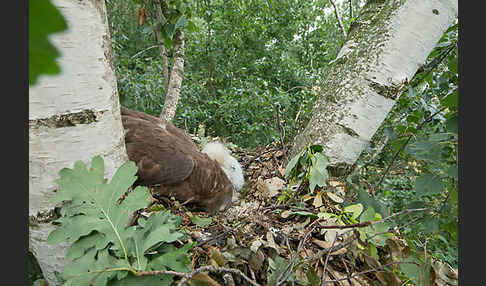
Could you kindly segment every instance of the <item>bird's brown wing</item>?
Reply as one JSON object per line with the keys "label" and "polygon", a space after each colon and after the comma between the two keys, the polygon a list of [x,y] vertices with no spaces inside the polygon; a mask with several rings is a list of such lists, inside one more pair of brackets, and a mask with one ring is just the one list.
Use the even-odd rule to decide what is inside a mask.
{"label": "bird's brown wing", "polygon": [[187,151],[187,147],[181,145],[180,140],[165,129],[150,121],[131,116],[122,115],[122,122],[125,129],[125,140],[127,152],[130,160],[134,161],[138,167],[138,178],[137,183],[141,185],[152,185],[159,184],[168,185],[180,183],[190,176],[194,168],[194,160]]}
{"label": "bird's brown wing", "polygon": [[[159,128],[162,126],[172,135],[180,142],[183,144],[187,144],[190,148],[197,150],[197,146],[187,134],[182,130],[174,126],[171,122],[167,122],[157,117],[141,112],[129,109],[125,107],[121,106],[121,115],[126,117],[127,116],[137,118],[148,121],[155,125],[154,128]],[[180,141],[186,141],[185,142]]]}

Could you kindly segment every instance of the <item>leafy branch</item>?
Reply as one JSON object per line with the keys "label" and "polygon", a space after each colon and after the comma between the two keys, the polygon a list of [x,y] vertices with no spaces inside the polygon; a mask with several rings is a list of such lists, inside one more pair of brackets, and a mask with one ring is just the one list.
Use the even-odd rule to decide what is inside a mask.
{"label": "leafy branch", "polygon": [[60,171],[59,189],[53,199],[57,202],[64,202],[61,212],[61,217],[55,222],[60,225],[49,234],[47,242],[52,244],[64,241],[71,243],[67,256],[73,262],[66,267],[59,277],[65,281],[65,285],[105,285],[109,282],[115,284],[122,280],[128,285],[137,283],[135,277],[151,275],[148,281],[165,281],[163,285],[168,285],[173,282],[170,275],[180,276],[189,270],[189,261],[185,254],[195,244],[189,243],[180,248],[173,247],[172,243],[183,238],[184,234],[177,230],[181,222],[181,218],[166,211],[151,214],[146,220],[139,220],[138,225],[126,227],[127,223],[134,212],[147,206],[150,201],[150,193],[146,187],[138,187],[127,193],[123,200],[119,202],[136,179],[137,168],[133,162],[124,163],[116,172],[109,183],[104,178],[104,163],[101,157],[97,156],[91,160],[91,167],[89,171],[82,161],[75,162],[73,170],[66,168]]}

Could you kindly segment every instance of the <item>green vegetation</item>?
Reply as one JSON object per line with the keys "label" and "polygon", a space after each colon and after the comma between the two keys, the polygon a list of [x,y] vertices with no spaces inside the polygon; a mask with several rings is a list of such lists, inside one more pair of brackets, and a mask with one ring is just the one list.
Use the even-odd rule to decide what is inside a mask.
{"label": "green vegetation", "polygon": [[144,187],[138,187],[125,194],[136,179],[137,168],[133,162],[128,162],[121,166],[109,182],[104,177],[104,161],[98,156],[93,158],[89,171],[82,161],[76,162],[73,169],[66,168],[60,171],[59,189],[54,198],[58,202],[65,202],[61,210],[61,217],[55,221],[59,226],[49,234],[47,242],[51,244],[67,241],[71,244],[66,257],[73,260],[59,276],[64,285],[136,285],[148,283],[155,285],[171,285],[173,276],[148,276],[137,280],[135,276],[142,276],[144,272],[155,270],[171,270],[181,272],[189,272],[189,259],[185,254],[194,244],[188,243],[178,249],[171,243],[186,236],[177,229],[181,223],[181,218],[172,214],[168,211],[153,212],[147,219],[138,219],[138,225],[127,227],[131,214],[147,206],[150,196],[148,189]]}
{"label": "green vegetation", "polygon": [[60,71],[59,67],[55,61],[59,54],[58,50],[52,45],[48,39],[49,34],[63,31],[67,29],[67,25],[66,22],[56,7],[53,6],[50,1],[29,1],[29,85],[32,85],[36,83],[39,76],[43,74],[58,74]]}
{"label": "green vegetation", "polygon": [[[177,28],[185,27],[186,33],[184,77],[179,104],[174,124],[193,133],[203,123],[209,135],[222,137],[242,147],[261,146],[279,140],[279,131],[275,122],[275,102],[281,106],[280,120],[284,127],[287,141],[305,124],[321,78],[325,77],[329,62],[334,59],[342,44],[343,37],[334,14],[325,14],[324,9],[332,7],[328,1],[168,1],[171,15],[162,23],[156,22],[151,1],[126,1],[106,0],[121,104],[158,116],[164,102],[164,79],[160,54],[154,35],[154,28],[162,24],[164,42],[171,58],[171,40]],[[357,225],[358,253],[354,258],[371,266],[381,259],[385,248],[391,255],[391,260],[408,262],[390,271],[415,285],[423,285],[434,266],[434,259],[458,267],[458,55],[457,46],[458,30],[456,24],[446,32],[423,66],[409,83],[370,147],[360,158],[353,173],[345,179],[346,193],[328,185],[327,160],[320,145],[309,146],[289,161],[284,174],[289,183],[300,187],[284,190],[278,199],[278,203],[296,203],[301,208],[309,200],[317,213],[302,210],[282,212],[282,217],[299,216],[312,220],[325,219],[338,226]],[[165,210],[152,211],[148,219],[138,219],[138,225],[126,227],[130,214],[146,206],[149,195],[147,189],[139,187],[129,193],[125,193],[135,180],[136,166],[130,162],[122,166],[109,182],[103,177],[104,163],[100,157],[94,157],[89,170],[82,162],[76,162],[73,169],[61,169],[56,202],[67,201],[62,208],[57,228],[49,236],[49,243],[71,242],[68,257],[74,261],[58,276],[67,285],[127,285],[144,283],[171,286],[174,275],[144,275],[153,270],[186,273],[190,271],[190,263],[187,253],[194,244],[187,242],[181,228],[181,218]],[[35,8],[30,0],[29,11],[51,13],[53,22],[43,26],[38,23],[29,33],[29,84],[33,84],[39,75],[60,72],[54,60],[59,53],[47,40],[48,34],[65,29],[65,23],[49,3]],[[277,283],[289,265],[281,256],[268,260],[267,282],[272,285]],[[191,215],[190,220],[200,228],[212,224],[212,219]],[[311,285],[319,285],[320,278],[312,267],[306,274]],[[137,11],[144,4],[150,17],[140,26]],[[353,18],[348,9],[341,9],[344,27],[348,29]],[[344,232],[333,230],[325,233],[326,241],[331,242]],[[39,278],[34,272],[36,265],[31,263],[31,281]],[[353,15],[358,15],[358,1],[353,1]],[[172,243],[177,240],[185,242],[179,249]],[[30,14],[31,23],[36,23],[40,17]],[[324,198],[329,198],[332,203],[325,205]],[[297,277],[289,274],[288,279],[293,281]]]}
{"label": "green vegetation", "polygon": [[[191,7],[191,15],[197,29],[186,31],[184,77],[178,109],[173,123],[194,133],[199,124],[204,124],[209,135],[222,137],[242,147],[255,147],[275,141],[279,135],[275,118],[274,104],[278,102],[281,107],[281,117],[288,140],[296,129],[295,120],[299,113],[298,122],[303,122],[313,102],[315,92],[312,88],[325,73],[328,63],[336,57],[343,39],[333,17],[323,17],[325,8],[330,6],[327,1],[230,1],[197,1]],[[153,27],[155,17],[148,17],[145,25],[139,26],[137,20],[137,9],[142,6],[132,1],[107,1],[110,30],[113,44],[120,99],[123,105],[155,115],[160,113],[164,100],[164,83],[160,52],[156,45],[154,33],[146,27]],[[149,11],[151,1],[145,1],[147,9]]]}

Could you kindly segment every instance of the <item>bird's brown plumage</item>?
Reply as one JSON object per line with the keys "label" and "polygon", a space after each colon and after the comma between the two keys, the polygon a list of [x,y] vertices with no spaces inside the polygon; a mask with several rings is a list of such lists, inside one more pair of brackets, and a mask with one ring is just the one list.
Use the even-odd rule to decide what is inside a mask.
{"label": "bird's brown plumage", "polygon": [[182,131],[169,122],[165,122],[156,117],[140,112],[121,107],[122,121],[125,131],[125,142],[128,155],[130,160],[135,162],[138,168],[136,185],[152,186],[154,196],[174,197],[182,202],[189,200],[212,214],[231,206],[233,190],[232,184],[216,161],[209,158],[206,154],[199,152],[194,142]]}

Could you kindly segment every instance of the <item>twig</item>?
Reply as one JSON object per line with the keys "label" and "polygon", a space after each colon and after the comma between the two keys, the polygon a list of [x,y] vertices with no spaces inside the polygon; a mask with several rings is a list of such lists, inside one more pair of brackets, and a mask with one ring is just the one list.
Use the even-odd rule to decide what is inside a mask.
{"label": "twig", "polygon": [[341,17],[340,17],[338,9],[336,5],[333,0],[329,0],[332,5],[334,8],[334,12],[337,19],[338,24],[341,29],[344,36],[345,39],[347,36],[347,34],[342,22]]}
{"label": "twig", "polygon": [[350,15],[349,17],[351,23],[352,16],[353,18],[352,9],[352,0],[350,0],[348,1],[349,5],[349,10]]}
{"label": "twig", "polygon": [[445,58],[457,45],[457,42],[451,44],[451,46],[440,54],[430,63],[428,64],[431,66],[425,75],[419,80],[418,80],[413,84],[411,85],[414,87],[416,86],[426,78]]}
{"label": "twig", "polygon": [[286,149],[284,143],[285,129],[284,129],[280,120],[279,110],[280,106],[281,105],[277,102],[275,103],[276,115],[277,123],[277,127],[279,131],[281,147],[284,151],[284,153],[286,153]]}
{"label": "twig", "polygon": [[[378,182],[375,186],[371,191],[371,193],[374,193],[378,188],[381,184],[391,169],[391,168],[398,157],[398,155],[402,152],[406,145],[407,145],[414,135],[412,133],[402,145],[399,150],[395,153],[393,158],[392,159],[392,160]],[[425,119],[417,126],[416,131],[419,131],[424,125],[430,121],[438,114],[443,111],[447,107],[443,107]]]}
{"label": "twig", "polygon": [[373,269],[360,272],[359,272],[343,278],[332,280],[327,280],[324,282],[338,282],[343,280],[354,279],[358,278],[358,276],[364,274],[372,272],[376,272],[386,267],[397,264],[416,264],[417,266],[417,263],[409,261],[399,261],[397,262],[392,262]]}
{"label": "twig", "polygon": [[288,278],[292,272],[290,271],[292,268],[298,255],[302,249],[305,244],[308,237],[314,230],[317,226],[315,224],[305,235],[302,241],[300,242],[296,252],[291,258],[291,260],[285,269],[278,277],[276,286],[279,286],[283,284]]}
{"label": "twig", "polygon": [[157,47],[159,46],[155,45],[150,47],[149,47],[138,52],[131,57],[131,59],[135,58],[135,57],[144,52]]}
{"label": "twig", "polygon": [[[346,273],[349,277],[350,273],[349,269],[343,257],[341,255],[341,260],[345,268],[346,272]],[[350,285],[352,284],[351,280],[349,279],[347,279],[347,282],[351,284]]]}
{"label": "twig", "polygon": [[264,150],[266,151],[262,152],[258,155],[249,160],[249,161],[242,164],[242,167],[246,168],[248,166],[254,161],[259,158],[263,155],[270,152],[275,151],[271,149],[267,150]]}
{"label": "twig", "polygon": [[302,109],[303,103],[302,101],[299,107],[299,109],[294,120],[294,122],[298,122],[299,117]]}
{"label": "twig", "polygon": [[[326,282],[325,276],[326,278],[326,270],[328,262],[329,257],[331,253],[331,251],[327,251],[325,262],[323,268],[323,273],[322,275],[323,279],[321,285],[321,286],[325,286],[327,281]],[[337,238],[340,235],[336,234],[334,237],[333,241],[331,245],[330,249],[332,249],[335,243]]]}
{"label": "twig", "polygon": [[214,241],[231,233],[238,229],[242,224],[246,222],[244,219],[237,224],[233,228],[223,232],[223,233],[217,235],[204,241],[200,241],[196,246],[197,247],[199,247],[210,242]]}
{"label": "twig", "polygon": [[210,272],[225,273],[229,273],[238,275],[244,279],[249,283],[254,286],[259,286],[261,285],[257,283],[252,280],[239,270],[238,269],[217,267],[219,268],[217,268],[212,266],[203,266],[189,273],[184,273],[184,278],[180,280],[177,286],[182,286],[190,280],[195,275],[202,272]]}

